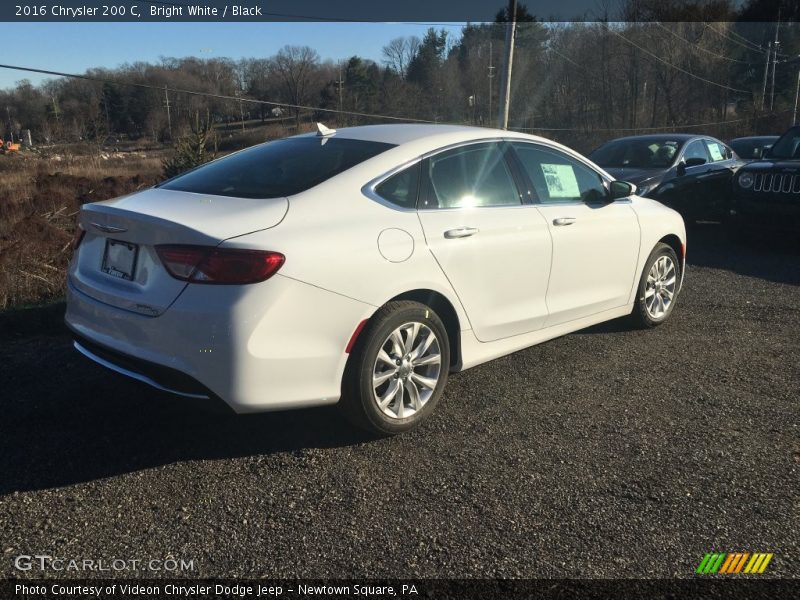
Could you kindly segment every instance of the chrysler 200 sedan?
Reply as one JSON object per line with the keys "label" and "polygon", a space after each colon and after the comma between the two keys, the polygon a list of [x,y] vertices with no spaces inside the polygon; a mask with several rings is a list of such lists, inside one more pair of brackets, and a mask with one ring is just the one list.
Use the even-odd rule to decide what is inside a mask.
{"label": "chrysler 200 sedan", "polygon": [[678,211],[687,221],[708,220],[723,221],[727,215],[733,175],[744,162],[727,146],[715,138],[685,134],[658,134],[627,137],[609,141],[592,152],[588,157],[615,177],[636,184],[639,194],[656,200]]}
{"label": "chrysler 200 sedan", "polygon": [[435,409],[449,374],[603,321],[629,315],[644,328],[661,324],[671,315],[680,289],[685,265],[685,229],[679,214],[657,202],[636,196],[633,184],[620,182],[572,150],[541,138],[512,132],[456,126],[376,125],[306,134],[256,146],[215,161],[149,189],[124,197],[83,206],[76,249],[69,271],[66,322],[75,335],[75,349],[103,366],[190,399],[221,399],[239,413],[337,403],[355,423],[380,434],[398,433],[414,427]]}

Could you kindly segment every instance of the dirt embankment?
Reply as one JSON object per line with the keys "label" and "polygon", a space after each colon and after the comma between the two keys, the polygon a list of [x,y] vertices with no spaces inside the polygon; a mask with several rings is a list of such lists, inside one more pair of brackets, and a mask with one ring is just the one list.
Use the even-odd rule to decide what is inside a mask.
{"label": "dirt embankment", "polygon": [[111,160],[87,157],[57,161],[50,159],[15,157],[0,157],[0,310],[49,301],[63,295],[65,270],[71,255],[77,214],[82,204],[106,199],[132,192],[153,185],[160,177],[160,160],[156,158],[117,159]]}

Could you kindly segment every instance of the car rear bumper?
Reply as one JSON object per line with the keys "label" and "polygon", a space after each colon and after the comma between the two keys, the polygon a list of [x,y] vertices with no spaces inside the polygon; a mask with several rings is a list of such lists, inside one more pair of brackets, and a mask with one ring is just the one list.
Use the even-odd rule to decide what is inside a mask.
{"label": "car rear bumper", "polygon": [[204,404],[209,399],[221,399],[235,412],[242,413],[334,403],[338,401],[347,356],[345,348],[357,324],[375,310],[369,305],[277,274],[265,283],[248,286],[189,285],[162,316],[149,317],[104,304],[87,296],[68,283],[66,323],[76,337],[76,349],[98,364],[158,388]]}
{"label": "car rear bumper", "polygon": [[90,360],[115,372],[149,385],[157,389],[192,400],[196,403],[202,404],[204,408],[211,410],[222,409],[227,412],[231,411],[230,407],[219,398],[210,390],[197,381],[183,373],[100,346],[76,334],[73,344],[75,349]]}

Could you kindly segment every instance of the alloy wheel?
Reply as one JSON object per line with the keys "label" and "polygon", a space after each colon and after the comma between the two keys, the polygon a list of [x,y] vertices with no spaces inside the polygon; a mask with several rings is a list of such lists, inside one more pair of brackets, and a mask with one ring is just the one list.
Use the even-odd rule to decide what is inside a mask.
{"label": "alloy wheel", "polygon": [[441,352],[439,340],[431,328],[421,322],[410,322],[397,327],[382,344],[375,361],[372,380],[374,400],[383,414],[394,419],[407,419],[420,411],[432,396],[439,380],[441,372]]}
{"label": "alloy wheel", "polygon": [[669,310],[675,296],[677,280],[677,270],[671,257],[667,255],[662,255],[653,263],[647,277],[644,296],[646,309],[650,317],[654,319],[662,319]]}

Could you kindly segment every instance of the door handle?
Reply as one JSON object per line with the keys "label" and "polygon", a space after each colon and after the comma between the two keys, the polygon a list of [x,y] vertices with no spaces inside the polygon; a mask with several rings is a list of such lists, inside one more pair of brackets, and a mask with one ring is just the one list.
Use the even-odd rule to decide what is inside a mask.
{"label": "door handle", "polygon": [[561,218],[557,218],[552,221],[555,226],[565,226],[573,224],[577,219],[573,217],[563,217]]}
{"label": "door handle", "polygon": [[479,232],[479,228],[467,227],[462,227],[454,229],[448,230],[444,232],[444,237],[447,239],[452,239],[469,237]]}

